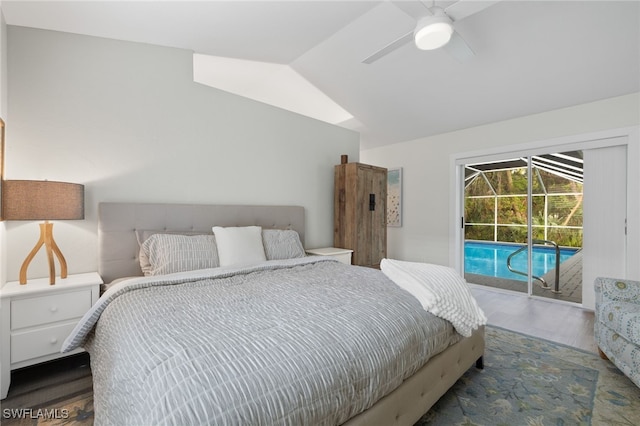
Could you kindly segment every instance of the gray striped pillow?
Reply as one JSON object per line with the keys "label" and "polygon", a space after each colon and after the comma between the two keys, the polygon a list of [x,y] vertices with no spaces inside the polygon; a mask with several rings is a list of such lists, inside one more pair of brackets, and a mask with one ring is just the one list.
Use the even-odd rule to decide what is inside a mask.
{"label": "gray striped pillow", "polygon": [[148,259],[148,265],[141,265],[144,275],[161,275],[179,272],[219,267],[218,253],[214,235],[190,235],[168,234],[153,234],[141,244],[141,251]]}
{"label": "gray striped pillow", "polygon": [[300,240],[299,234],[293,230],[263,229],[262,236],[264,249],[267,260],[280,260],[305,257],[306,255],[304,248]]}

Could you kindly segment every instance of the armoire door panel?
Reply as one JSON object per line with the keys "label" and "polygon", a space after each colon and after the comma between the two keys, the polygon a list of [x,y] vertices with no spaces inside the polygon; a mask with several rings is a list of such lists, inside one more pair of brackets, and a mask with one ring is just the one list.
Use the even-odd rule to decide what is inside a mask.
{"label": "armoire door panel", "polygon": [[336,204],[334,208],[334,243],[336,247],[347,248],[353,250],[352,263],[356,265],[378,267],[382,258],[386,256],[386,199],[387,169],[358,163],[346,163],[335,166],[335,189],[334,200]]}

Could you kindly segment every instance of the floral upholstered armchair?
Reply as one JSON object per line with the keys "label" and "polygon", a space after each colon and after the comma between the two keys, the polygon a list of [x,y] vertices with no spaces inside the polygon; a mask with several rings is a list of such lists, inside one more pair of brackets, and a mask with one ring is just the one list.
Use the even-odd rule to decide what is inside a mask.
{"label": "floral upholstered armchair", "polygon": [[596,302],[595,309],[595,322],[594,329],[596,342],[599,348],[601,357],[607,358],[613,363],[640,388],[640,282],[636,281],[608,278],[596,278],[595,283]]}

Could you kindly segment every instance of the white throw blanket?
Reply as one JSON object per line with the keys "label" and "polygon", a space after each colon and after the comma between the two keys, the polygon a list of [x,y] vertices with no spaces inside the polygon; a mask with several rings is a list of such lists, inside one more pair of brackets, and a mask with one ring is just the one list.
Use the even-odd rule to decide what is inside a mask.
{"label": "white throw blanket", "polygon": [[474,330],[487,322],[486,317],[471,293],[466,282],[454,269],[439,265],[383,259],[381,263],[381,271],[400,287],[407,291],[419,300],[425,310],[452,323],[457,332],[466,337],[470,336]]}

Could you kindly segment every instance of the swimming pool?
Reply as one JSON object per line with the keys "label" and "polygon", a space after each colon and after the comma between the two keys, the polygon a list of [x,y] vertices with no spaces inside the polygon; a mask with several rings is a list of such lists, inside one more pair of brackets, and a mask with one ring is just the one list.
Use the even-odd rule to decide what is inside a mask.
{"label": "swimming pool", "polygon": [[[511,244],[476,241],[465,241],[465,273],[476,274],[523,281],[527,281],[527,277],[512,273],[507,267],[507,257],[523,245],[517,244]],[[533,249],[532,270],[533,275],[541,277],[549,271],[555,268],[555,249],[551,247],[545,247],[535,246]],[[511,264],[514,269],[525,272],[527,271],[527,250],[513,257]],[[560,262],[562,263],[576,253],[578,249],[572,248],[560,248]]]}

